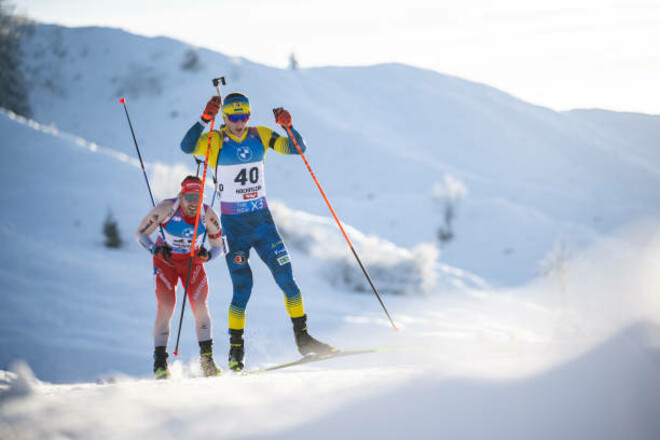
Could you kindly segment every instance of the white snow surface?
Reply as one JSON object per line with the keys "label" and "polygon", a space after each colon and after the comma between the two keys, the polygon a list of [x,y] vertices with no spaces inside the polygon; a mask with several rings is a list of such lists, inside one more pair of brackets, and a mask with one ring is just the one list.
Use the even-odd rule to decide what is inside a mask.
{"label": "white snow surface", "polygon": [[[160,38],[148,39],[109,29],[37,26],[25,52],[31,56],[26,73],[33,86],[34,121],[0,111],[3,251],[0,255],[0,439],[174,439],[243,438],[660,439],[660,194],[659,117],[588,110],[560,113],[529,105],[486,86],[399,65],[281,71]],[[150,256],[132,240],[133,231],[151,204],[118,96],[127,98],[156,200],[172,196],[193,164],[178,151],[178,142],[213,90],[206,84],[221,73],[252,98],[255,122],[271,126],[270,108],[285,104],[310,146],[308,156],[400,330],[394,333],[298,157],[267,157],[269,201],[292,258],[294,273],[302,289],[312,335],[342,348],[395,347],[399,349],[333,360],[257,375],[201,378],[190,308],[184,316],[179,358],[170,357],[174,378],[159,383],[151,379],[152,326],[155,310]],[[246,339],[250,370],[298,357],[282,297],[266,268],[254,257],[255,288],[248,308]],[[223,261],[208,263],[216,359],[223,368],[229,344],[225,332],[231,284]],[[441,247],[435,237],[444,215],[432,188],[450,180],[463,189],[455,221],[455,239]],[[109,210],[117,220],[127,245],[117,251],[104,248],[101,226]],[[179,68],[187,50],[198,50],[201,66],[190,71]],[[540,262],[555,264],[550,277],[538,276]],[[557,243],[567,244],[571,252],[555,252]],[[175,334],[180,302],[171,326]]]}

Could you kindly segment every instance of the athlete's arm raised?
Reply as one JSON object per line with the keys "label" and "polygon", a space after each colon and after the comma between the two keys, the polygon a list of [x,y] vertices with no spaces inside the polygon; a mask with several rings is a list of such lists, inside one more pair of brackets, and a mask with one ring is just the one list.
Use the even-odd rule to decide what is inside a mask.
{"label": "athlete's arm raised", "polygon": [[[293,140],[287,133],[287,137],[281,136],[276,132],[266,127],[259,126],[257,128],[263,144],[266,150],[270,148],[281,154],[299,154]],[[295,128],[291,125],[291,117],[288,111],[282,108],[279,108],[274,110],[276,117],[276,123],[289,128],[295,139],[303,152],[305,152],[307,147],[305,141]]]}

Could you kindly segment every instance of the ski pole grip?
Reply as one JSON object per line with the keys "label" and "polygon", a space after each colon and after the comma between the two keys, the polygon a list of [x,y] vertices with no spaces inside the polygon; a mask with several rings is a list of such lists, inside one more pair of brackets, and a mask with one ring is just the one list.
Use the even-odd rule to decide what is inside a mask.
{"label": "ski pole grip", "polygon": [[223,86],[226,85],[225,77],[223,76],[224,77],[214,78],[212,80],[213,86],[215,87],[219,97],[220,97],[220,106],[222,106],[222,93],[221,93],[219,85],[222,84]]}

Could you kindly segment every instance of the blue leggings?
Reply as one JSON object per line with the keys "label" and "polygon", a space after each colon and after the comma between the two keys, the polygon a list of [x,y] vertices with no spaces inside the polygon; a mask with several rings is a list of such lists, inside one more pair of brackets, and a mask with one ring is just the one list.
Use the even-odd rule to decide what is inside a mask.
{"label": "blue leggings", "polygon": [[304,315],[302,296],[293,275],[288,251],[277,230],[270,212],[267,208],[262,210],[236,215],[221,215],[223,231],[227,238],[230,251],[226,258],[233,286],[233,296],[229,310],[229,329],[244,330],[245,322],[245,310],[250,297],[253,284],[253,277],[249,262],[250,249],[254,248],[261,259],[269,268],[277,284],[284,293],[287,311],[292,318]]}

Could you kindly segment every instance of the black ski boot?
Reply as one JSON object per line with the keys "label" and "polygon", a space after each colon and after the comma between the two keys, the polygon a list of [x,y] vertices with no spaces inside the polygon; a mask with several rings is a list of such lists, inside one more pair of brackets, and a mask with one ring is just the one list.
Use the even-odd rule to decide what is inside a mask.
{"label": "black ski boot", "polygon": [[222,370],[216,365],[213,359],[212,347],[213,341],[212,339],[208,340],[199,342],[200,350],[200,358],[202,371],[205,377],[218,376],[222,374]]}
{"label": "black ski boot", "polygon": [[230,370],[237,372],[243,371],[244,367],[245,356],[243,334],[244,330],[229,329],[230,337],[230,347],[228,359],[228,365]]}
{"label": "black ski boot", "polygon": [[305,315],[295,318],[291,318],[293,326],[296,344],[301,355],[305,356],[311,353],[317,354],[317,355],[330,353],[338,350],[328,344],[320,342],[308,334],[306,323],[307,316]]}
{"label": "black ski boot", "polygon": [[165,379],[169,379],[170,375],[168,368],[167,362],[168,354],[165,346],[157,346],[155,348],[153,357],[154,361],[153,371],[156,379],[158,380]]}

